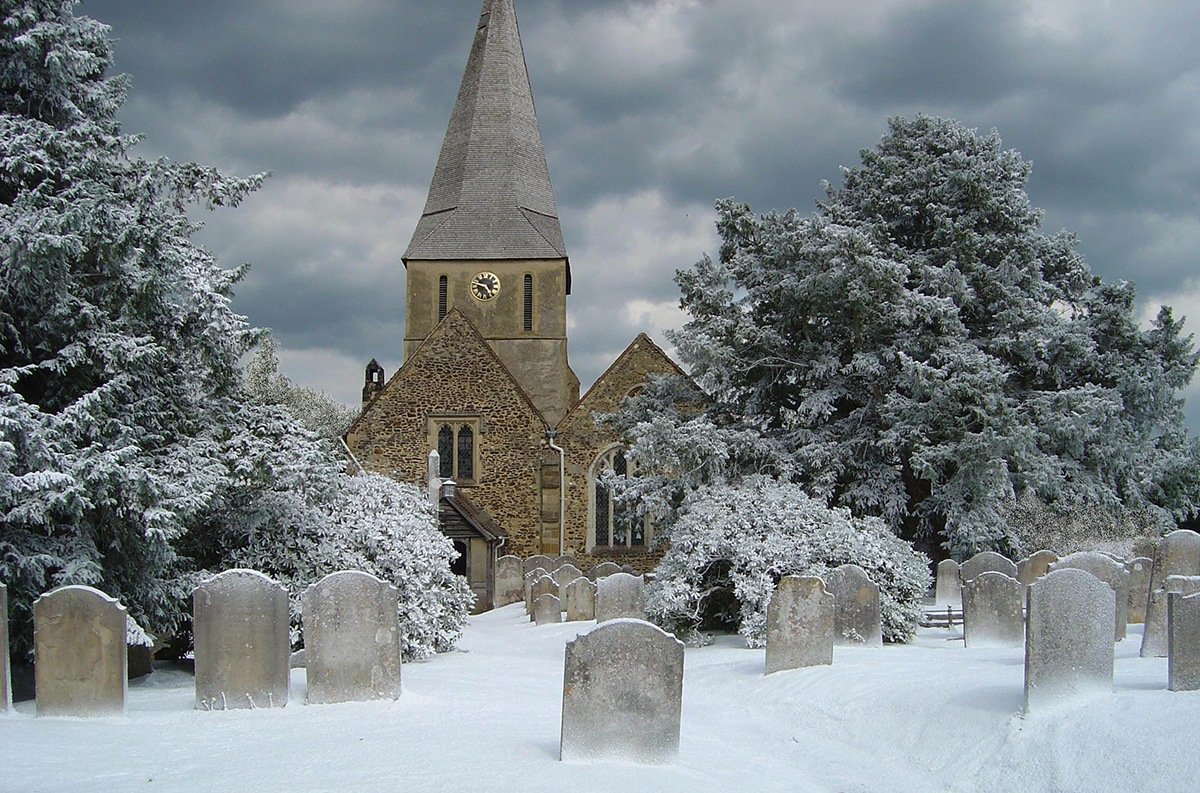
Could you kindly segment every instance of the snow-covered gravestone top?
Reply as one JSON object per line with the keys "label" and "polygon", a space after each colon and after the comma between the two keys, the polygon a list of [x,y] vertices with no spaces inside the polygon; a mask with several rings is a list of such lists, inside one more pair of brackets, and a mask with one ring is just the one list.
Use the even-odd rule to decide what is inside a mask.
{"label": "snow-covered gravestone top", "polygon": [[544,555],[538,554],[526,558],[524,561],[524,571],[527,574],[538,568],[542,568],[547,574],[555,568],[555,559]]}
{"label": "snow-covered gravestone top", "polygon": [[970,580],[985,572],[993,571],[1002,573],[1016,579],[1017,575],[1017,567],[1015,563],[997,552],[985,551],[976,554],[960,565],[960,576],[964,584]]}
{"label": "snow-covered gravestone top", "polygon": [[561,623],[561,607],[559,599],[556,595],[547,593],[541,595],[535,600],[533,610],[533,620],[536,626]]}
{"label": "snow-covered gravestone top", "polygon": [[1146,613],[1148,604],[1151,573],[1153,566],[1153,559],[1146,557],[1134,557],[1126,562],[1125,567],[1130,574],[1128,612],[1128,624],[1144,624],[1146,620]]}
{"label": "snow-covered gravestone top", "polygon": [[117,600],[91,587],[74,585],[61,587],[39,597],[34,603],[36,715],[41,716],[96,716],[120,714],[124,712],[127,679],[126,610]]}
{"label": "snow-covered gravestone top", "polygon": [[523,563],[517,556],[507,555],[499,558],[496,562],[495,591],[495,607],[500,607],[521,602],[524,594]]}
{"label": "snow-covered gravestone top", "polygon": [[1023,586],[1027,587],[1036,580],[1049,572],[1050,565],[1058,560],[1058,555],[1052,551],[1046,550],[1040,550],[1017,562],[1017,578]]}
{"label": "snow-covered gravestone top", "polygon": [[1035,710],[1039,707],[1079,693],[1111,690],[1114,666],[1113,637],[1115,630],[1115,592],[1109,585],[1083,570],[1066,567],[1049,573],[1029,586],[1025,658],[1025,711]]}
{"label": "snow-covered gravestone top", "polygon": [[597,623],[617,619],[644,619],[645,613],[644,607],[643,578],[626,573],[617,573],[597,580],[596,610],[596,619]]}
{"label": "snow-covered gravestone top", "polygon": [[11,677],[9,651],[7,593],[6,584],[0,583],[0,713],[7,711],[11,704]]}
{"label": "snow-covered gravestone top", "polygon": [[834,619],[835,635],[834,640],[837,645],[855,645],[882,646],[881,611],[879,589],[862,568],[853,564],[844,564],[829,572],[824,578],[827,587],[834,597]]}
{"label": "snow-covered gravestone top", "polygon": [[1024,640],[1025,630],[1022,599],[1024,588],[1019,581],[1002,573],[989,571],[985,572],[966,582],[963,588],[964,642],[966,647],[1007,646],[1019,646]]}
{"label": "snow-covered gravestone top", "polygon": [[206,580],[193,591],[193,628],[195,644],[195,674],[196,708],[206,710],[281,707],[287,704],[289,676],[289,614],[287,593],[284,587],[257,571],[234,568]]}
{"label": "snow-covered gravestone top", "polygon": [[565,589],[565,609],[567,621],[585,621],[595,619],[596,585],[586,577],[580,577],[569,583]]}
{"label": "snow-covered gravestone top", "polygon": [[803,667],[832,664],[834,632],[834,595],[827,593],[822,578],[810,576],[785,576],[780,581],[771,597],[767,613],[765,674]]}
{"label": "snow-covered gravestone top", "polygon": [[401,665],[396,588],[366,572],[343,571],[329,574],[319,582],[308,587],[303,596],[303,626],[307,682],[307,702],[317,704],[399,698],[401,689]]}
{"label": "snow-covered gravestone top", "polygon": [[937,568],[935,599],[935,606],[952,606],[961,604],[961,584],[959,576],[959,564],[950,558],[938,563]]}
{"label": "snow-covered gravestone top", "polygon": [[1115,627],[1114,640],[1119,641],[1125,638],[1128,618],[1128,608],[1130,581],[1130,576],[1123,563],[1115,561],[1107,555],[1093,552],[1076,552],[1063,557],[1049,566],[1051,571],[1067,568],[1083,569],[1113,587],[1116,598]]}
{"label": "snow-covered gravestone top", "polygon": [[618,573],[622,572],[621,567],[614,562],[605,561],[593,567],[589,574],[590,580],[597,581],[602,578]]}
{"label": "snow-covered gravestone top", "polygon": [[1172,691],[1189,691],[1200,690],[1200,594],[1185,595],[1171,592],[1168,596],[1168,689]]}
{"label": "snow-covered gravestone top", "polygon": [[643,620],[623,619],[606,623],[566,644],[561,725],[560,760],[586,760],[596,758],[648,763],[665,762],[678,753],[684,667],[684,645],[672,635]]}

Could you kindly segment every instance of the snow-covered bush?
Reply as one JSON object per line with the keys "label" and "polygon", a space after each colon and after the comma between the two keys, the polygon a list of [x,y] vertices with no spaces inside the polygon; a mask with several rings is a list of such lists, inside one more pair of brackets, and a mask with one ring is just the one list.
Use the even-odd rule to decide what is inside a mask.
{"label": "snow-covered bush", "polygon": [[738,484],[721,484],[699,490],[687,498],[681,517],[672,530],[670,547],[661,562],[647,596],[647,612],[654,621],[677,633],[688,634],[704,627],[705,617],[731,604],[736,606],[735,623],[751,648],[765,643],[765,611],[776,583],[784,575],[820,575],[847,562],[857,564],[879,585],[884,639],[904,642],[914,633],[921,615],[920,600],[930,585],[929,560],[891,532],[879,518],[853,518],[846,509],[832,509],[806,495],[800,487],[764,477],[752,477]]}

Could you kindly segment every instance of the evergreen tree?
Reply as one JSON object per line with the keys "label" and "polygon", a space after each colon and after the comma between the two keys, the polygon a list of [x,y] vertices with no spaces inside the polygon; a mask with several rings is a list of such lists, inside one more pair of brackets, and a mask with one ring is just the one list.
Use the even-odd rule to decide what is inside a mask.
{"label": "evergreen tree", "polygon": [[358,410],[335,401],[323,393],[294,383],[279,371],[278,344],[268,331],[259,341],[253,357],[244,370],[244,383],[246,391],[257,402],[264,405],[276,405],[281,406],[308,430],[336,444],[359,414]]}
{"label": "evergreen tree", "polygon": [[719,410],[733,412],[790,450],[793,477],[831,504],[882,518],[901,534],[964,556],[986,547],[1009,551],[1015,543],[1004,516],[1017,495],[1029,490],[1054,507],[1094,504],[1111,511],[1148,509],[1162,526],[1195,513],[1200,495],[1197,442],[1183,429],[1181,390],[1189,381],[1199,360],[1191,339],[1165,307],[1150,330],[1140,330],[1134,320],[1132,285],[1104,283],[1090,272],[1069,234],[1045,235],[1024,190],[1031,166],[993,134],[982,136],[947,119],[895,119],[877,149],[862,152],[862,165],[844,170],[842,187],[827,186],[827,198],[810,218],[793,211],[758,216],[734,200],[718,203],[721,254],[677,275],[690,322],[672,339]]}

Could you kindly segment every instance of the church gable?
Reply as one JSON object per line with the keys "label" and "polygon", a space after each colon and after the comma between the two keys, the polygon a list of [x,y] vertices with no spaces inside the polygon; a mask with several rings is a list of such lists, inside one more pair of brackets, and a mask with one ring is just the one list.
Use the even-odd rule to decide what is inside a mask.
{"label": "church gable", "polygon": [[594,429],[594,413],[611,413],[618,409],[623,399],[637,391],[653,375],[676,375],[686,377],[686,373],[659,347],[645,333],[640,333],[600,377],[572,409],[559,425],[560,432],[576,432]]}

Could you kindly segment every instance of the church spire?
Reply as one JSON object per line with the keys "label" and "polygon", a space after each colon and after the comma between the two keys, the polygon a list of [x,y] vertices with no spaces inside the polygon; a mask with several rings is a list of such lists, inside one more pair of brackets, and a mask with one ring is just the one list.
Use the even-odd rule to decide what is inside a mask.
{"label": "church spire", "polygon": [[426,206],[403,260],[566,259],[566,254],[536,116],[513,0],[484,0],[480,21],[431,184]]}

